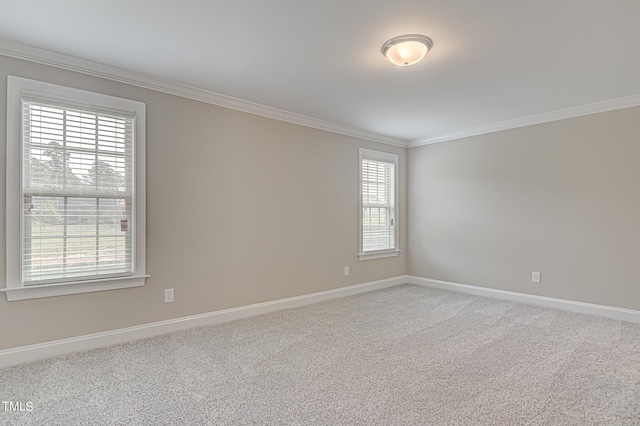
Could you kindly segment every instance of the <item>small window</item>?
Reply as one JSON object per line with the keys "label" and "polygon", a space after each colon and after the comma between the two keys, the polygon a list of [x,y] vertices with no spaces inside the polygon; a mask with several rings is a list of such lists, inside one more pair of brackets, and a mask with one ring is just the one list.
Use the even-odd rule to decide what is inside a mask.
{"label": "small window", "polygon": [[360,203],[361,207],[360,226],[360,260],[391,256],[397,256],[398,252],[396,194],[398,155],[364,149],[360,149]]}
{"label": "small window", "polygon": [[11,167],[7,168],[7,233],[7,291],[10,300],[144,285],[144,194],[144,133],[145,107],[142,103],[10,76],[8,82],[9,109],[7,154]]}

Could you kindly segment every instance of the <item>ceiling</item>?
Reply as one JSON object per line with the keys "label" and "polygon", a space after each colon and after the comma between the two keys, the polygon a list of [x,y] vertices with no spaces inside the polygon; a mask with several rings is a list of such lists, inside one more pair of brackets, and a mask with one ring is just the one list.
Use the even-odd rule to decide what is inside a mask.
{"label": "ceiling", "polygon": [[[0,38],[134,71],[267,106],[412,143],[426,142],[509,121],[640,94],[640,55],[637,50],[640,37],[640,0],[549,0],[527,1],[501,0],[334,0],[314,1],[288,0],[113,0],[97,2],[84,0],[0,0]],[[388,38],[407,33],[427,34],[435,44],[423,62],[409,68],[394,67],[381,55],[380,48]]]}

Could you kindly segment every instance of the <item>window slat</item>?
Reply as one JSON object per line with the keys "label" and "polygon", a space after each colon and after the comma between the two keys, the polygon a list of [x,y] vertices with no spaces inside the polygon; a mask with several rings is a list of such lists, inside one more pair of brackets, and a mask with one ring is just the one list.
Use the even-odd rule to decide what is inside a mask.
{"label": "window slat", "polygon": [[368,252],[382,250],[394,249],[396,245],[395,238],[395,164],[391,162],[363,158],[361,164],[361,193],[362,217],[361,221],[362,227],[362,252]]}
{"label": "window slat", "polygon": [[[23,221],[22,273],[24,285],[62,281],[70,278],[83,279],[129,273],[133,271],[132,211],[133,199],[133,118],[109,116],[95,111],[86,111],[26,99],[23,103]],[[126,220],[127,226],[122,228],[121,220]]]}

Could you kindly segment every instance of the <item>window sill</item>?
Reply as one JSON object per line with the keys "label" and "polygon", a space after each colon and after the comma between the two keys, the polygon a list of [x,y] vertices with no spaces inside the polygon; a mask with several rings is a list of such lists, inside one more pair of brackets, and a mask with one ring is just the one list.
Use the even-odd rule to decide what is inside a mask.
{"label": "window sill", "polygon": [[398,256],[401,251],[402,250],[396,249],[392,250],[377,251],[373,252],[361,253],[358,254],[360,260],[367,260]]}
{"label": "window sill", "polygon": [[150,275],[143,275],[141,276],[134,276],[82,281],[67,283],[49,284],[28,286],[12,287],[0,290],[1,292],[5,292],[8,301],[13,301],[29,299],[50,297],[92,292],[111,290],[144,286],[145,280]]}

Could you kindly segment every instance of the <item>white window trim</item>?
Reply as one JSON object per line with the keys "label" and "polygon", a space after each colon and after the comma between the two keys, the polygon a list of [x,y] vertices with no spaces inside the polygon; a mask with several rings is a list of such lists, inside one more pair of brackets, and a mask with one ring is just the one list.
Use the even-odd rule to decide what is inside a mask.
{"label": "white window trim", "polygon": [[398,256],[401,251],[400,249],[391,249],[389,250],[384,250],[364,253],[360,252],[358,256],[359,256],[359,260],[370,260]]}
{"label": "white window trim", "polygon": [[[359,148],[359,184],[358,188],[359,198],[359,260],[370,260],[398,256],[401,251],[399,248],[399,226],[398,219],[399,215],[398,190],[398,155],[385,152]],[[395,227],[394,226],[396,248],[392,249],[363,252],[363,223],[362,170],[362,160],[365,159],[383,161],[394,163],[394,179]]]}
{"label": "white window trim", "polygon": [[[0,291],[5,293],[9,301],[65,295],[143,286],[146,278],[146,228],[145,224],[146,210],[146,183],[145,178],[146,146],[146,107],[144,103],[76,89],[8,75],[7,84],[6,196],[6,287]],[[21,254],[22,203],[21,196],[22,174],[22,130],[21,109],[23,96],[28,94],[54,101],[72,102],[76,106],[84,106],[129,113],[135,115],[135,176],[134,181],[136,197],[135,208],[136,221],[134,273],[130,276],[89,280],[81,280],[63,283],[23,286],[21,280]]]}

